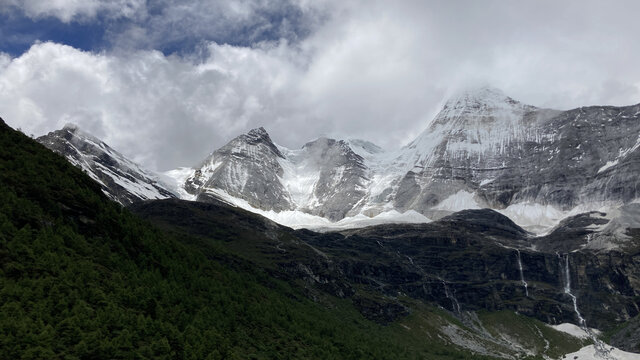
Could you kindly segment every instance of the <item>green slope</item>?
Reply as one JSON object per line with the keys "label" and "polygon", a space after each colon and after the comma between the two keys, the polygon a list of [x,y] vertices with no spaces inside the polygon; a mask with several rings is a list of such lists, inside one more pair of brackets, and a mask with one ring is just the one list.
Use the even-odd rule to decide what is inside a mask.
{"label": "green slope", "polygon": [[308,300],[298,288],[269,276],[267,272],[240,258],[224,261],[233,257],[216,247],[156,229],[103,196],[98,185],[64,160],[22,134],[11,129],[0,120],[0,359],[125,359],[164,358],[187,359],[346,358],[381,359],[404,358],[473,358],[469,354],[438,344],[405,337],[393,327],[385,327],[364,319],[348,302],[336,299],[331,309]]}

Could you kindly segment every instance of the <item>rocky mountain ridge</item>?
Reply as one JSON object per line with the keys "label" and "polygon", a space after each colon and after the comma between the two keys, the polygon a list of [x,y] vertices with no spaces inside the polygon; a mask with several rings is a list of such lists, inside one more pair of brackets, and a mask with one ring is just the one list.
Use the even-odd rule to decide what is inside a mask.
{"label": "rocky mountain ridge", "polygon": [[[373,217],[393,211],[400,213],[412,210],[432,220],[459,210],[484,207],[496,209],[530,230],[538,231],[556,224],[563,218],[592,210],[613,209],[638,200],[640,158],[640,105],[624,107],[588,107],[565,111],[543,109],[521,103],[492,88],[479,88],[452,98],[419,137],[399,150],[385,151],[370,143],[360,140],[345,141],[322,138],[307,144],[298,150],[291,150],[275,144],[262,128],[236,138],[212,155],[219,164],[233,164],[234,172],[226,171],[225,176],[210,172],[211,165],[203,164],[192,169],[186,180],[178,179],[179,185],[193,193],[217,193],[231,202],[236,198],[247,201],[249,210],[260,211],[267,217],[269,212],[297,211],[334,222],[360,215]],[[253,157],[231,155],[256,145],[246,137],[260,131],[261,147],[270,151],[251,151]],[[318,225],[309,219],[307,226]],[[202,185],[194,188],[194,181]],[[257,168],[255,163],[266,164]]]}
{"label": "rocky mountain ridge", "polygon": [[[592,211],[617,214],[619,207],[637,202],[640,167],[640,105],[623,107],[597,106],[561,111],[539,108],[521,103],[492,88],[486,87],[463,92],[449,100],[423,133],[403,148],[388,152],[367,141],[320,138],[293,150],[277,145],[263,127],[237,137],[213,152],[198,165],[169,171],[165,174],[176,182],[172,185],[161,184],[155,176],[118,154],[97,139],[66,128],[40,138],[42,143],[60,153],[104,183],[106,192],[125,205],[140,200],[173,196],[196,201],[221,200],[260,214],[288,226],[320,229],[353,227],[390,222],[426,222],[466,209],[493,208],[530,231],[545,233],[565,218]],[[127,169],[119,172],[109,166],[114,158]],[[134,186],[135,190],[122,190],[122,181]],[[611,231],[615,236],[624,237],[624,231]]]}
{"label": "rocky mountain ridge", "polygon": [[112,199],[124,205],[129,205],[136,202],[153,199],[162,199],[176,196],[171,187],[160,180],[159,175],[143,168],[95,137],[81,130],[75,124],[68,124],[61,129],[35,139],[51,150],[66,158],[69,162],[85,171],[90,177],[101,185],[104,193]]}

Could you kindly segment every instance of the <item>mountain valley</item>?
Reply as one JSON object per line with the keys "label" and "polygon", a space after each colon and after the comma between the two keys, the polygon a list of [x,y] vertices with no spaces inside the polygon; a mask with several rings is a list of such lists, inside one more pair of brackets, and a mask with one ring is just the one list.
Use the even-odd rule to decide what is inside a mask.
{"label": "mountain valley", "polygon": [[410,357],[421,358],[430,352],[417,345],[425,335],[443,358],[555,358],[589,348],[603,359],[618,351],[640,352],[640,341],[635,333],[640,312],[640,206],[638,188],[640,169],[640,105],[621,107],[593,106],[564,111],[543,109],[521,103],[490,87],[465,91],[449,100],[423,133],[403,148],[387,151],[365,140],[318,138],[293,151],[275,143],[263,127],[238,136],[193,167],[180,168],[160,174],[147,170],[72,124],[36,140],[60,155],[91,177],[104,194],[161,231],[183,240],[210,260],[241,272],[254,269],[293,288],[306,301],[323,309],[352,309],[358,318],[396,336],[406,336],[415,353]]}

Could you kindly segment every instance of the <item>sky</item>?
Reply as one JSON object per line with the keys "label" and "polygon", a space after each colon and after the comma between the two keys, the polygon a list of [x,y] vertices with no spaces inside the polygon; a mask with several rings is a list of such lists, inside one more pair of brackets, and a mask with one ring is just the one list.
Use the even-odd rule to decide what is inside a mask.
{"label": "sky", "polygon": [[367,139],[387,149],[401,148],[424,130],[452,93],[479,84],[497,87],[513,98],[535,106],[564,109],[590,105],[628,105],[640,103],[640,29],[638,1],[546,0],[454,0],[350,0],[243,0],[0,0],[0,116],[10,125],[38,137],[72,122],[151,170],[161,171],[195,164],[234,137],[256,127],[265,127],[277,144],[295,149],[320,136]]}

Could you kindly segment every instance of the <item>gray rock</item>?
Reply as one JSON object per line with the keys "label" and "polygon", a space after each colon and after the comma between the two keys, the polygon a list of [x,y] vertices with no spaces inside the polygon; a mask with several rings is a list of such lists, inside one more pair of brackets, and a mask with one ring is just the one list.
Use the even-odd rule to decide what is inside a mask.
{"label": "gray rock", "polygon": [[233,197],[245,200],[254,207],[265,210],[283,211],[293,209],[293,205],[289,195],[280,182],[284,170],[278,160],[285,158],[272,141],[263,127],[237,137],[221,148],[215,151],[196,168],[193,175],[187,179],[184,185],[185,190],[203,201],[211,197],[202,195],[210,191],[220,190]]}
{"label": "gray rock", "polygon": [[125,206],[136,202],[153,199],[160,199],[176,197],[170,186],[162,182],[157,174],[143,168],[111,148],[105,143],[89,134],[82,131],[76,125],[68,124],[63,129],[52,132],[38,138],[37,141],[53,151],[66,158],[69,162],[83,170],[101,185],[104,193],[111,198]]}
{"label": "gray rock", "polygon": [[311,161],[318,174],[318,178],[313,187],[313,193],[317,202],[317,206],[309,206],[305,209],[312,214],[322,216],[334,221],[342,219],[349,213],[353,214],[362,206],[361,201],[366,195],[366,168],[363,163],[363,158],[354,152],[345,141],[337,141],[333,139],[321,138],[304,145],[300,157],[306,161]]}

